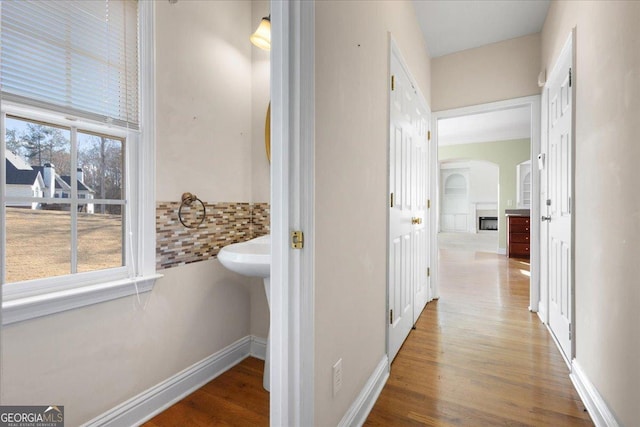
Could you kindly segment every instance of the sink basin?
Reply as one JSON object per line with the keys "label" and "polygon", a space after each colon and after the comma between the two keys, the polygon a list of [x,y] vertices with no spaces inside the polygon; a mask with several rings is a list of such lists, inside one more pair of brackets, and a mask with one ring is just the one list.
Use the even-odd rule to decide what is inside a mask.
{"label": "sink basin", "polygon": [[[222,248],[218,254],[218,259],[225,268],[242,275],[262,278],[269,308],[270,310],[270,279],[271,243],[270,234],[247,241],[229,245]],[[270,332],[269,332],[266,345],[265,364],[263,379],[263,386],[268,392],[270,388]]]}
{"label": "sink basin", "polygon": [[219,262],[228,269],[242,275],[256,277],[266,278],[270,276],[270,263],[271,259],[270,248],[270,234],[247,241],[229,245],[222,248],[218,255]]}

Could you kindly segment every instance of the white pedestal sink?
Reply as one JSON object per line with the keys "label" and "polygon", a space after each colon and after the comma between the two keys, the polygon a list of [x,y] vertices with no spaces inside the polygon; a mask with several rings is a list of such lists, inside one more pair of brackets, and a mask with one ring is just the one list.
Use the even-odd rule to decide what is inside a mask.
{"label": "white pedestal sink", "polygon": [[[263,278],[264,286],[267,298],[268,305],[270,311],[270,303],[269,299],[270,291],[270,271],[271,255],[270,234],[244,242],[229,245],[222,248],[217,257],[224,267],[239,274],[247,276]],[[264,373],[263,376],[263,386],[268,392],[270,388],[269,380],[270,364],[270,331],[267,338]]]}

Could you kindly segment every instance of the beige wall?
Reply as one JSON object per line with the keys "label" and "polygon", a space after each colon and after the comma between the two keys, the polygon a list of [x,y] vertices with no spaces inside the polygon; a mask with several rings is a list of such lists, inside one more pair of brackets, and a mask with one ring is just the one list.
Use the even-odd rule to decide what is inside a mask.
{"label": "beige wall", "polygon": [[538,94],[540,93],[537,83],[537,78],[540,68],[540,34],[534,34],[434,58],[431,60],[432,74],[432,111],[438,111]]}
{"label": "beige wall", "polygon": [[575,253],[576,359],[614,413],[620,425],[637,425],[640,415],[640,336],[637,329],[640,324],[640,289],[638,282],[640,271],[638,242],[640,238],[640,195],[636,189],[640,180],[638,164],[640,157],[640,37],[640,2],[572,1],[552,2],[542,34],[542,66],[550,71],[572,28],[577,26],[576,61],[574,69],[576,99],[575,114]]}
{"label": "beige wall", "polygon": [[55,402],[64,405],[67,425],[74,426],[79,425],[153,386],[241,338],[249,334],[249,294],[241,277],[227,271],[215,261],[206,261],[164,271],[165,277],[157,282],[153,292],[142,295],[140,306],[135,296],[115,300],[3,327],[2,404],[39,405],[43,402]]}
{"label": "beige wall", "polygon": [[156,195],[158,201],[178,201],[182,192],[189,191],[206,201],[217,202],[230,201],[251,202],[252,114],[252,74],[251,61],[252,45],[246,42],[251,31],[251,2],[215,1],[183,1],[172,5],[165,1],[156,3],[157,17],[157,168]]}
{"label": "beige wall", "polygon": [[[163,270],[164,278],[160,279],[151,293],[143,294],[141,306],[134,296],[11,325],[2,328],[2,404],[40,404],[51,402],[64,404],[67,425],[78,425],[102,413],[251,333],[266,337],[268,314],[264,292],[260,280],[243,278],[224,269],[216,259]],[[206,201],[224,201],[243,202],[268,200],[268,184],[254,195],[252,183],[262,178],[254,178],[254,149],[252,116],[255,104],[264,104],[268,95],[268,79],[261,75],[268,57],[255,58],[248,37],[254,26],[251,2],[201,2],[181,1],[174,5],[156,1],[157,33],[157,201],[177,201],[183,191],[191,191]],[[252,69],[252,61],[259,61],[258,70]],[[259,95],[253,100],[252,87]],[[260,172],[266,175],[263,163]],[[262,112],[258,121],[265,120]]]}
{"label": "beige wall", "polygon": [[[430,67],[428,54],[410,1],[317,1],[316,6],[316,178],[315,202],[316,206],[315,315],[315,425],[320,426],[337,425],[386,352],[386,288],[387,207],[389,54],[388,31],[392,33],[426,99],[430,97]],[[343,365],[343,388],[336,396],[332,396],[332,366],[340,357]]]}

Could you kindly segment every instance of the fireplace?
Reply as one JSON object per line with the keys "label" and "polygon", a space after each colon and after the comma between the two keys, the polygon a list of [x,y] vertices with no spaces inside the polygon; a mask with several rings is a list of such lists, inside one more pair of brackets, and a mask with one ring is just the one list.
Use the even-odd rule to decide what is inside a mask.
{"label": "fireplace", "polygon": [[497,217],[489,216],[482,216],[480,217],[479,218],[479,230],[489,230],[494,231],[498,230],[498,219]]}

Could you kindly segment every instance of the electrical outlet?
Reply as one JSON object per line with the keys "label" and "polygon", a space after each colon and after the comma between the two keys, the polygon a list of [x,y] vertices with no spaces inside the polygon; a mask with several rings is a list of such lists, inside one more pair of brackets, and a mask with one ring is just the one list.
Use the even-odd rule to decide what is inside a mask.
{"label": "electrical outlet", "polygon": [[342,359],[340,358],[333,366],[333,394],[335,397],[342,387]]}

